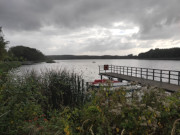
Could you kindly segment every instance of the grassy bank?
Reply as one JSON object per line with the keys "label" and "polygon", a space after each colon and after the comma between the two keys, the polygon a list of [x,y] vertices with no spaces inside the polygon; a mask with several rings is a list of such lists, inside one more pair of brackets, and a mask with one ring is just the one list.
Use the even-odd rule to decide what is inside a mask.
{"label": "grassy bank", "polygon": [[8,72],[9,71],[14,68],[16,68],[20,66],[21,66],[21,62],[15,61],[6,62],[0,61],[0,87],[3,85],[6,80],[6,79]]}
{"label": "grassy bank", "polygon": [[114,135],[118,134],[125,135],[154,134],[158,134],[165,135],[170,134],[174,135],[180,133],[180,125],[179,121],[180,115],[180,93],[168,94],[165,91],[153,88],[147,88],[134,93],[132,98],[128,98],[125,91],[122,89],[118,89],[114,91],[110,91],[109,88],[104,89],[104,88],[90,90],[89,92],[84,91],[84,86],[81,77],[76,75],[76,74],[65,71],[47,71],[46,73],[40,74],[33,72],[28,73],[22,76],[15,76],[11,75],[7,76],[7,80],[0,88],[0,134],[5,135],[12,135],[16,134],[21,135],[27,134],[34,135],[55,135],[53,134],[62,135],[92,135],[96,134],[103,135]]}
{"label": "grassy bank", "polygon": [[6,62],[0,61],[0,74],[2,72],[6,72],[12,69],[13,68],[19,67],[21,64],[22,63],[18,61],[14,61]]}

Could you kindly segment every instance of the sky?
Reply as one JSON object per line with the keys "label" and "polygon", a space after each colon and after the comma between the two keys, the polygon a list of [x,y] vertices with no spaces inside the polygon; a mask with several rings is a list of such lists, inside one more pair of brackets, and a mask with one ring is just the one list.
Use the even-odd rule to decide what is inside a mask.
{"label": "sky", "polygon": [[131,54],[136,55],[141,52],[145,52],[151,49],[160,48],[165,48],[180,47],[180,0],[0,0],[0,26],[2,26],[3,32],[6,40],[9,41],[8,48],[19,45],[35,48],[41,51],[46,55],[62,55],[66,54],[79,55],[126,55]]}

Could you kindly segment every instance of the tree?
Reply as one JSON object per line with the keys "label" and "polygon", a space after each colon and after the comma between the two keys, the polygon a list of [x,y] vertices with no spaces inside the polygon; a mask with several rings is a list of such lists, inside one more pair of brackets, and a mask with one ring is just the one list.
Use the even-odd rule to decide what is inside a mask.
{"label": "tree", "polygon": [[7,52],[6,49],[6,47],[9,42],[7,41],[5,41],[4,36],[2,31],[2,27],[0,27],[0,60],[4,60],[3,59],[5,56]]}
{"label": "tree", "polygon": [[14,46],[16,47],[12,47],[10,48],[8,53],[13,55],[13,57],[17,57],[19,60],[23,60],[21,59],[28,61],[38,61],[36,62],[40,61],[44,61],[46,58],[43,53],[38,50],[37,49],[23,46]]}

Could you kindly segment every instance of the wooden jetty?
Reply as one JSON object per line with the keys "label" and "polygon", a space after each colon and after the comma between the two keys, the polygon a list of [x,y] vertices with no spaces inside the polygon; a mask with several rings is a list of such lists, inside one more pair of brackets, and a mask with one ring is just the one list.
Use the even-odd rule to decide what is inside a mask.
{"label": "wooden jetty", "polygon": [[110,78],[118,78],[119,80],[123,80],[134,81],[143,84],[153,86],[167,90],[173,92],[180,91],[180,71],[169,70],[155,69],[148,68],[132,67],[123,66],[109,65],[103,65],[99,66],[99,74],[101,77],[102,79],[102,76],[106,76]]}

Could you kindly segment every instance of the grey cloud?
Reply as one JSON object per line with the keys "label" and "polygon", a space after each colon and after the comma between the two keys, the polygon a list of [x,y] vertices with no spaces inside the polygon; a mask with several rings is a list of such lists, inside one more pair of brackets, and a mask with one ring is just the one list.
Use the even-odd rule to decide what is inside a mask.
{"label": "grey cloud", "polygon": [[88,43],[82,47],[82,51],[86,51],[84,50],[96,52],[96,51],[100,52],[98,51],[104,51],[119,50],[127,50],[133,48],[137,47],[136,46],[135,44],[131,43],[123,43],[118,39],[114,39],[110,37],[109,38],[101,39],[88,39],[90,40],[86,42]]}
{"label": "grey cloud", "polygon": [[[178,14],[180,10],[178,4],[180,4],[179,0],[158,0],[160,1],[154,0],[145,1],[143,0],[83,0],[35,0],[37,1],[21,0],[16,1],[14,0],[0,0],[0,17],[2,18],[2,22],[9,23],[7,26],[10,26],[25,29],[29,28],[30,29],[35,29],[44,25],[53,24],[60,27],[74,28],[77,27],[90,27],[94,25],[105,25],[110,24],[115,21],[127,20],[132,22],[139,23],[144,31],[150,27],[154,27],[151,25],[156,23],[163,18],[163,19],[167,19],[167,24],[176,23],[180,19]],[[146,12],[151,11],[149,14]]]}
{"label": "grey cloud", "polygon": [[[10,37],[10,33],[16,33],[23,34],[23,31],[29,31],[33,39],[33,32],[35,33],[39,32],[43,36],[48,39],[48,36],[56,35],[60,35],[66,39],[70,38],[88,38],[89,33],[76,34],[94,27],[111,29],[112,28],[120,29],[125,30],[133,26],[139,27],[139,32],[135,34],[129,39],[129,43],[120,43],[121,36],[116,36],[117,39],[112,39],[113,35],[107,30],[98,30],[98,33],[104,33],[110,36],[102,39],[91,39],[91,41],[85,39],[84,44],[78,44],[83,48],[72,51],[68,51],[74,53],[80,51],[88,50],[95,51],[99,49],[103,51],[107,49],[112,50],[119,49],[123,50],[133,48],[138,46],[131,43],[130,40],[135,39],[140,40],[138,41],[144,40],[175,39],[179,40],[180,14],[180,10],[179,6],[180,4],[180,0],[0,0],[0,24],[3,28],[3,30],[8,31]],[[111,25],[115,22],[122,22],[126,25],[115,27]],[[53,26],[54,30],[44,30],[44,28]],[[46,42],[41,42],[40,38],[37,39],[38,44]],[[46,46],[50,45],[51,41],[47,41]],[[33,42],[34,44],[36,41],[36,37],[34,37]],[[15,39],[20,43],[21,39]],[[143,47],[150,45],[142,44]],[[69,45],[66,49],[64,50],[68,50]],[[76,45],[76,42],[72,43]],[[22,35],[22,37],[26,35]],[[39,48],[42,46],[41,44]]]}

